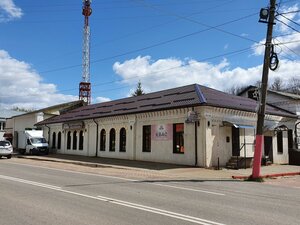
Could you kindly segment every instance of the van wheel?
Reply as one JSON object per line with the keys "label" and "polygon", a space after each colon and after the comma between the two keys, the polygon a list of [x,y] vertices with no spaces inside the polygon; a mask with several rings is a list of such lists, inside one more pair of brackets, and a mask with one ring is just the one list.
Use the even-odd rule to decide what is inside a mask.
{"label": "van wheel", "polygon": [[6,155],[7,159],[11,159],[12,155],[7,155],[7,157]]}

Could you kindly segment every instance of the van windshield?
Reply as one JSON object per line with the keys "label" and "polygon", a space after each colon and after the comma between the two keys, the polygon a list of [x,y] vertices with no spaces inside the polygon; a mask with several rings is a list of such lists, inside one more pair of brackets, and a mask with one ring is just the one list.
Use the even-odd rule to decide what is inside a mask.
{"label": "van windshield", "polygon": [[47,143],[45,138],[32,138],[30,139],[32,144]]}

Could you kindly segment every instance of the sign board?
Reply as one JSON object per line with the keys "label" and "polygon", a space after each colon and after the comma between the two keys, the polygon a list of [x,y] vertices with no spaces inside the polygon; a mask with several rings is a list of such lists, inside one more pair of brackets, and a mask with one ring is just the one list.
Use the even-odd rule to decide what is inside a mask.
{"label": "sign board", "polygon": [[159,125],[152,125],[151,128],[151,139],[154,141],[169,141],[173,139],[173,125],[171,124],[161,124]]}

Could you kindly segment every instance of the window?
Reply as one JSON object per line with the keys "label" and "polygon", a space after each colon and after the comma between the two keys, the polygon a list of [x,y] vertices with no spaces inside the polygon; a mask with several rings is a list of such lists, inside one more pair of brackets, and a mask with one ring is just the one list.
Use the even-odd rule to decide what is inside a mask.
{"label": "window", "polygon": [[72,132],[68,131],[67,136],[67,148],[68,150],[71,149],[71,133]]}
{"label": "window", "polygon": [[55,148],[56,146],[56,134],[57,133],[53,132],[52,137],[52,148]]}
{"label": "window", "polygon": [[73,134],[73,145],[72,149],[75,150],[77,149],[77,131],[74,131]]}
{"label": "window", "polygon": [[182,154],[184,153],[184,124],[182,123],[178,124],[174,124],[173,127],[173,153],[177,153]]}
{"label": "window", "polygon": [[280,155],[281,154],[283,153],[283,136],[282,131],[277,131],[277,151]]}
{"label": "window", "polygon": [[115,151],[115,135],[116,137],[115,133],[115,129],[112,128],[110,131],[110,138],[109,142],[110,140],[109,145],[109,151]]}
{"label": "window", "polygon": [[105,151],[106,147],[106,133],[105,129],[102,129],[100,135],[100,151]]}
{"label": "window", "polygon": [[121,152],[126,152],[126,130],[125,128],[121,128],[120,133],[120,141],[119,145],[120,143],[119,150]]}
{"label": "window", "polygon": [[84,136],[83,131],[80,131],[79,136],[79,150],[83,150]]}
{"label": "window", "polygon": [[61,149],[61,131],[60,133],[59,131],[58,136],[57,149]]}
{"label": "window", "polygon": [[147,126],[143,126],[143,135],[142,152],[151,152],[151,125],[145,125]]}

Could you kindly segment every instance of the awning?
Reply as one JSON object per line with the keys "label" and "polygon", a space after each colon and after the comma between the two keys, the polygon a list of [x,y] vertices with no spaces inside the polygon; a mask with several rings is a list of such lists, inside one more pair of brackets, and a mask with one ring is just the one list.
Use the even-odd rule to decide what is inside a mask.
{"label": "awning", "polygon": [[223,125],[226,126],[234,126],[236,128],[251,129],[255,129],[255,126],[249,125],[239,124],[234,122],[228,121],[223,121]]}
{"label": "awning", "polygon": [[263,127],[265,131],[272,130],[279,130],[284,131],[288,130],[288,127],[284,124],[277,121],[272,121],[266,120],[268,121],[264,121],[264,127]]}

